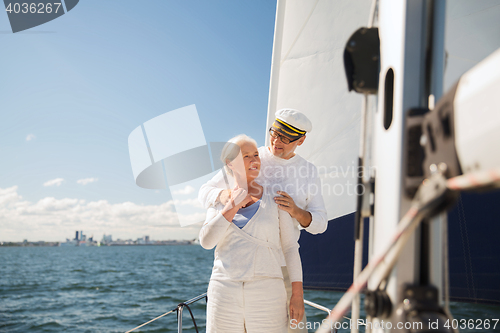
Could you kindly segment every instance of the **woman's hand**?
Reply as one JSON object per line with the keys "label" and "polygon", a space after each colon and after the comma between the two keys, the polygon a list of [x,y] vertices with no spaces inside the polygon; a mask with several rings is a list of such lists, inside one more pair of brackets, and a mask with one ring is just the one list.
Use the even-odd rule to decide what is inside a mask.
{"label": "woman's hand", "polygon": [[231,197],[231,192],[233,192],[229,189],[224,189],[226,190],[223,190],[219,193],[218,200],[221,204],[225,206]]}
{"label": "woman's hand", "polygon": [[249,201],[253,200],[246,190],[242,188],[237,187],[231,191],[231,196],[230,198],[221,212],[228,222],[232,223],[232,221],[238,210],[246,205]]}
{"label": "woman's hand", "polygon": [[301,322],[305,311],[304,306],[303,296],[301,295],[292,294],[290,301],[289,309],[290,315],[290,320],[295,320],[294,322],[296,323]]}
{"label": "woman's hand", "polygon": [[231,192],[231,196],[229,201],[232,205],[234,207],[239,209],[243,207],[253,199],[251,197],[245,189],[238,187],[237,187],[232,191]]}

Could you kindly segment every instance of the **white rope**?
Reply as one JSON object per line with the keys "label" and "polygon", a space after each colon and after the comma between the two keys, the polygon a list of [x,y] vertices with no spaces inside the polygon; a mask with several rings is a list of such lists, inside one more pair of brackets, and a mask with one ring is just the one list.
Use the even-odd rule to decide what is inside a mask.
{"label": "white rope", "polygon": [[161,315],[149,321],[126,332],[124,333],[128,333],[137,330],[137,329],[142,327],[150,323],[167,315],[177,310],[175,309],[172,310]]}
{"label": "white rope", "polygon": [[452,178],[447,181],[447,187],[452,190],[468,190],[475,189],[492,185],[500,185],[500,168],[498,168],[485,171],[475,172],[459,176]]}
{"label": "white rope", "polygon": [[[304,304],[306,304],[310,306],[328,313],[329,315],[331,311],[329,308],[328,308],[318,304],[304,299]],[[352,319],[346,316],[343,316],[344,319],[350,320]]]}

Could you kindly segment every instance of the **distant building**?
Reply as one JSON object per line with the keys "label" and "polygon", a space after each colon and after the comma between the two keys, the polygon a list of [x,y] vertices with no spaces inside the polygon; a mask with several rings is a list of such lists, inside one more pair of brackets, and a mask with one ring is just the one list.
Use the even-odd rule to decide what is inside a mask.
{"label": "distant building", "polygon": [[113,242],[112,239],[112,235],[105,235],[104,233],[101,243],[105,244],[109,244]]}

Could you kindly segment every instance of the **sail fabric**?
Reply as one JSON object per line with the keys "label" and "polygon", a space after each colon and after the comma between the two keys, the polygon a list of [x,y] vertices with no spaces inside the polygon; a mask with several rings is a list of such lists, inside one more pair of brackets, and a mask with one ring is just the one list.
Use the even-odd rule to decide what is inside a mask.
{"label": "sail fabric", "polygon": [[[353,31],[367,24],[371,0],[333,1],[316,0],[308,1],[280,1],[278,6],[277,21],[275,32],[275,40],[267,128],[273,124],[275,111],[284,108],[296,109],[304,113],[312,122],[312,131],[308,133],[304,144],[297,149],[297,153],[317,166],[322,183],[323,193],[329,220],[351,213],[355,210],[355,190],[359,135],[361,100],[360,94],[348,93],[343,64],[343,55],[345,43]],[[265,144],[269,144],[268,137]]]}
{"label": "sail fabric", "polygon": [[[354,245],[354,212],[330,221],[326,232],[318,235],[314,235],[302,230],[299,242],[300,244],[299,250],[302,261],[303,272],[303,283],[304,289],[311,289],[341,291],[345,291],[351,286],[353,279]],[[364,223],[364,240],[363,267],[367,264],[368,256],[368,223]]]}
{"label": "sail fabric", "polygon": [[448,213],[449,225],[449,263],[450,285],[450,300],[478,303],[488,303],[500,305],[500,243],[498,239],[500,235],[500,227],[498,214],[496,208],[500,200],[500,191],[485,193],[462,193],[454,209]]}

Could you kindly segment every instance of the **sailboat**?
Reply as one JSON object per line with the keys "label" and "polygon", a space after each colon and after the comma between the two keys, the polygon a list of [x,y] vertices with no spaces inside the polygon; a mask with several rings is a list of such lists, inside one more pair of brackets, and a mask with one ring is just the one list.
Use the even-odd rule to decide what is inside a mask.
{"label": "sailboat", "polygon": [[[363,0],[336,1],[322,0],[278,0],[270,84],[267,128],[273,122],[275,111],[281,108],[295,108],[306,114],[313,122],[313,130],[296,152],[317,166],[323,185],[323,194],[329,218],[328,230],[324,234],[312,236],[302,231],[300,246],[304,272],[304,287],[309,289],[346,291],[369,259],[376,257],[383,249],[411,204],[412,196],[405,194],[405,128],[409,110],[418,108],[432,110],[446,90],[464,73],[500,47],[499,26],[500,1],[484,3],[460,1],[386,0],[375,1]],[[451,212],[439,214],[412,234],[385,282],[384,293],[377,294],[388,307],[376,308],[371,322],[402,320],[397,313],[410,286],[436,287],[437,306],[446,310],[448,300],[495,304],[500,306],[500,243],[495,241],[500,229],[492,208],[500,198],[500,192],[490,192],[483,194],[462,194]],[[378,66],[376,93],[366,90],[364,95],[348,91],[344,62],[345,45],[360,27],[375,29],[380,40],[379,52],[370,53],[373,62]],[[359,319],[359,298],[352,303],[353,320]],[[375,281],[371,280],[366,287],[376,289]],[[372,331],[391,331],[380,328]],[[470,49],[463,45],[476,45]],[[482,40],[477,42],[479,31]],[[366,213],[356,216],[356,211]]]}

